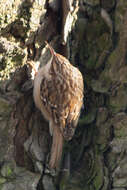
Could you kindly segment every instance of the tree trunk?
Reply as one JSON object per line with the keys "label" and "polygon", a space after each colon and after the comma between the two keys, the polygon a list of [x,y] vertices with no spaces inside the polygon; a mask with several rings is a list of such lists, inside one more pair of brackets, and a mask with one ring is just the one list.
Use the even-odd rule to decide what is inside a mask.
{"label": "tree trunk", "polygon": [[[0,99],[0,190],[43,190],[73,190],[110,190],[127,190],[127,169],[126,171],[127,161],[126,155],[127,149],[127,64],[127,2],[122,0],[117,1],[115,0],[78,0],[72,1],[66,0],[61,1],[57,0],[37,0],[39,1],[27,0],[22,1],[16,0],[1,0],[0,5]],[[29,68],[26,61],[33,61],[37,67],[46,64],[50,57],[50,55],[46,47],[45,41],[47,41],[53,46],[55,50],[68,58],[72,64],[79,68],[83,75],[85,88],[84,93],[84,107],[81,114],[76,132],[72,140],[64,144],[63,158],[61,164],[61,168],[57,171],[51,171],[47,168],[51,148],[52,138],[49,133],[49,128],[47,123],[38,109],[34,105],[32,92],[33,90],[33,83],[34,71]]]}

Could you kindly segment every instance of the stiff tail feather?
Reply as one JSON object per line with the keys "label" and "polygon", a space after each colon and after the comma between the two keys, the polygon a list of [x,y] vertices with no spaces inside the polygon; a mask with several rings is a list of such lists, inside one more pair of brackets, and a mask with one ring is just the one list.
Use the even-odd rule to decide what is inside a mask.
{"label": "stiff tail feather", "polygon": [[58,127],[56,126],[54,126],[53,131],[53,139],[51,151],[51,155],[49,163],[49,167],[53,169],[56,168],[58,168],[61,160],[63,145],[63,137]]}

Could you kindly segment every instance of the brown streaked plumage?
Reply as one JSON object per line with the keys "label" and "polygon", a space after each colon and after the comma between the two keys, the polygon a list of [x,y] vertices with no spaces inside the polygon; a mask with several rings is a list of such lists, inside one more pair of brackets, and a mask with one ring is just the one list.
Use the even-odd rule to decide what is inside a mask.
{"label": "brown streaked plumage", "polygon": [[49,122],[50,132],[53,136],[53,141],[51,151],[51,155],[49,164],[50,168],[57,168],[61,159],[63,143],[64,139],[70,141],[74,134],[80,114],[80,110],[83,103],[83,79],[82,75],[78,69],[72,65],[70,63],[66,58],[61,55],[56,53],[48,43],[48,47],[50,51],[52,56],[50,60],[46,65],[39,69],[39,70],[35,77],[34,82],[34,87],[33,94],[35,103],[38,108]]}

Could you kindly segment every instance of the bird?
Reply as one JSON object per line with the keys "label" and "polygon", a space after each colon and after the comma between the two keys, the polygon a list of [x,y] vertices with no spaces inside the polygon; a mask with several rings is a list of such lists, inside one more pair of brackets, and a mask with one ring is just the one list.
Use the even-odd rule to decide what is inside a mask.
{"label": "bird", "polygon": [[[57,169],[59,167],[61,159],[63,148],[64,141],[68,141],[71,140],[75,132],[76,127],[78,123],[81,108],[83,104],[84,84],[82,75],[78,68],[72,65],[67,58],[60,54],[56,53],[52,46],[47,42],[46,43],[48,48],[50,52],[51,56],[50,60],[36,72],[33,85],[33,96],[36,107],[40,110],[45,119],[49,122],[49,131],[52,136],[52,144],[49,163],[49,168],[53,169]],[[33,65],[30,66],[34,67]]]}

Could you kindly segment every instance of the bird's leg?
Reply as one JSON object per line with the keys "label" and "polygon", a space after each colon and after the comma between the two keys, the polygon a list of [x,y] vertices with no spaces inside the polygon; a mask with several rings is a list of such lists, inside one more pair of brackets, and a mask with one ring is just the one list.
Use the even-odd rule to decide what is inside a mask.
{"label": "bird's leg", "polygon": [[44,174],[48,174],[49,175],[50,174],[52,176],[56,176],[58,172],[56,169],[57,168],[50,168],[49,164],[50,156],[51,158],[51,153],[50,152],[48,153],[47,154],[45,162]]}
{"label": "bird's leg", "polygon": [[57,174],[57,173],[56,169],[52,169],[49,167],[49,163],[50,157],[51,156],[49,152],[46,157],[45,163],[44,166],[44,172],[42,173],[50,175],[49,174],[52,176],[56,176]]}

